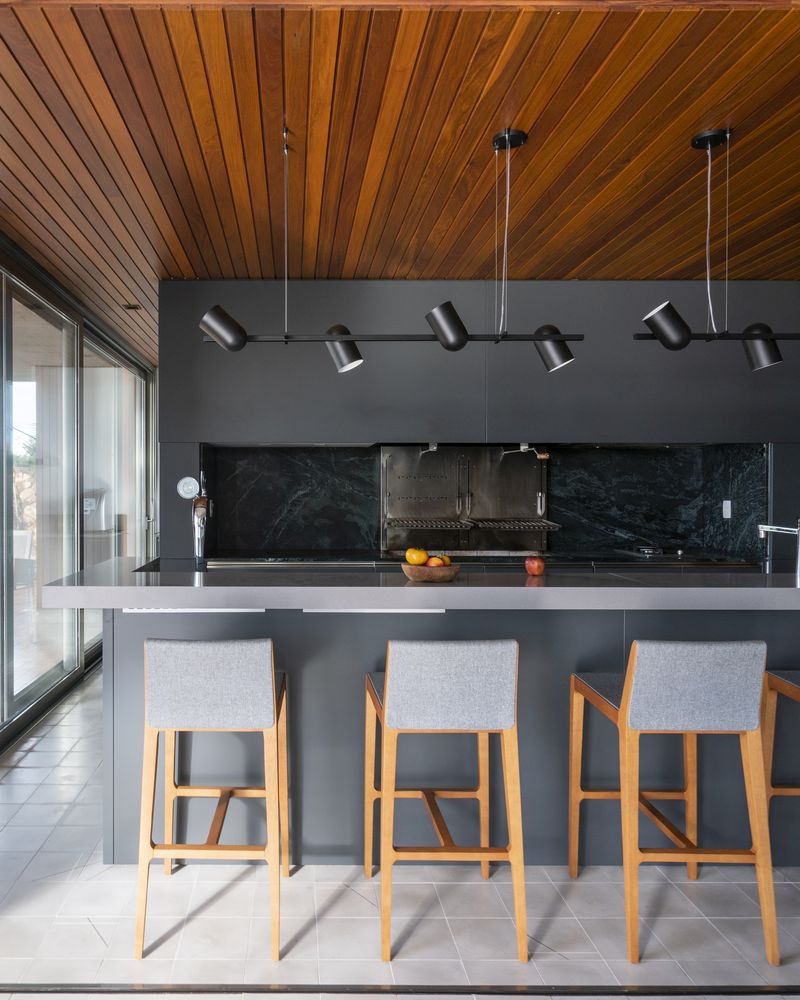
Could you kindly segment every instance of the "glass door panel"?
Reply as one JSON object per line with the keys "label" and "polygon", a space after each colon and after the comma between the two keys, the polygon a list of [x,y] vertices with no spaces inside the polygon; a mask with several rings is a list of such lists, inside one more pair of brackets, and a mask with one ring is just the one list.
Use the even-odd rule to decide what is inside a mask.
{"label": "glass door panel", "polygon": [[[83,426],[83,481],[82,504],[83,532],[83,566],[87,567],[117,556],[133,556],[144,563],[146,548],[145,380],[87,339],[84,343],[82,372]],[[84,649],[88,649],[102,638],[102,611],[88,610],[84,612]]]}
{"label": "glass door panel", "polygon": [[77,611],[42,609],[42,586],[77,570],[78,545],[76,507],[77,350],[78,326],[10,280],[5,281],[5,416],[6,524],[4,664],[5,718],[12,718],[80,664]]}

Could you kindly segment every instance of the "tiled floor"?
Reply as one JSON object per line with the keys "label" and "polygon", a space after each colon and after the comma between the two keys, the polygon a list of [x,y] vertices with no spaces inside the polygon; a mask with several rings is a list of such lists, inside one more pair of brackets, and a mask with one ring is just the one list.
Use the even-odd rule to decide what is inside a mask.
{"label": "tiled floor", "polygon": [[160,865],[153,865],[145,960],[133,961],[134,867],[101,864],[101,676],[91,677],[0,762],[0,982],[119,982],[246,985],[255,983],[464,985],[467,996],[470,985],[645,985],[649,986],[782,985],[800,983],[800,869],[776,872],[783,961],[777,970],[766,965],[751,869],[704,868],[698,883],[687,883],[684,868],[642,870],[642,962],[634,967],[625,960],[621,870],[614,868],[588,869],[573,883],[563,869],[530,867],[526,874],[531,960],[526,966],[516,962],[508,869],[501,867],[484,883],[476,866],[405,866],[396,868],[393,929],[395,960],[389,965],[379,962],[378,881],[365,881],[358,867],[304,867],[281,885],[283,961],[270,962],[266,871],[264,866],[193,865],[166,877]]}

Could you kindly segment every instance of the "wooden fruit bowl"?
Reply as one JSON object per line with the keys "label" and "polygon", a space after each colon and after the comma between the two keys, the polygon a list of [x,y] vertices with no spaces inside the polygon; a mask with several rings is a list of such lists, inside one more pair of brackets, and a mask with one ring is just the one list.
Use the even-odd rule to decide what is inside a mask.
{"label": "wooden fruit bowl", "polygon": [[461,565],[439,566],[412,565],[407,563],[401,563],[402,569],[407,578],[413,582],[440,583],[452,582],[460,571]]}

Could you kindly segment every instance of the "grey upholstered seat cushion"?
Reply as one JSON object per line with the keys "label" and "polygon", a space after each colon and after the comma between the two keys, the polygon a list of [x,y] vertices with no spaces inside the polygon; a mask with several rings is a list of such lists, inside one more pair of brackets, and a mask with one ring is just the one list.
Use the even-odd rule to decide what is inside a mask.
{"label": "grey upholstered seat cushion", "polygon": [[759,722],[766,657],[766,643],[759,641],[735,642],[681,642],[639,641],[629,711],[629,726],[640,730],[738,732],[757,729]]}
{"label": "grey upholstered seat cushion", "polygon": [[273,660],[273,644],[271,639],[196,641],[148,639],[145,644],[145,680],[147,725],[161,729],[223,729],[238,730],[271,728],[275,721]]}
{"label": "grey upholstered seat cushion", "polygon": [[599,672],[595,673],[577,673],[575,676],[616,709],[620,708],[625,675],[620,672]]}
{"label": "grey upholstered seat cushion", "polygon": [[785,670],[770,670],[769,673],[799,689],[798,693],[800,696],[800,670],[793,670],[789,671]]}
{"label": "grey upholstered seat cushion", "polygon": [[386,725],[393,728],[411,730],[433,730],[494,731],[514,727],[516,716],[516,702],[518,643],[513,640],[474,640],[470,641],[390,641],[385,685],[383,694]]}

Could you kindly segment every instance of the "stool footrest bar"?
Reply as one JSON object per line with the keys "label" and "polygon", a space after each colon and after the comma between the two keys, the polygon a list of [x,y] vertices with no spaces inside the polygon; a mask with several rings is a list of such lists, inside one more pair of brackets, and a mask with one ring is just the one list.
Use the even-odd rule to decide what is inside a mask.
{"label": "stool footrest bar", "polygon": [[152,858],[209,858],[216,857],[231,860],[265,860],[266,845],[239,845],[217,844],[211,848],[205,844],[155,844],[152,849]]}
{"label": "stool footrest bar", "polygon": [[640,861],[652,863],[678,863],[685,864],[688,860],[713,864],[726,863],[734,863],[755,864],[755,852],[751,850],[743,850],[717,849],[697,847],[682,847],[669,849],[653,848],[643,848],[639,850]]}
{"label": "stool footrest bar", "polygon": [[484,860],[509,861],[509,852],[507,848],[486,847],[487,848],[453,845],[442,847],[416,847],[394,848],[393,853],[393,860],[426,860],[480,861]]}
{"label": "stool footrest bar", "polygon": [[264,798],[266,794],[266,789],[262,787],[238,786],[240,787],[196,786],[179,785],[174,787],[174,791],[177,796],[188,797],[206,797],[217,798],[226,791],[233,798]]}

